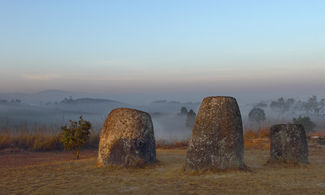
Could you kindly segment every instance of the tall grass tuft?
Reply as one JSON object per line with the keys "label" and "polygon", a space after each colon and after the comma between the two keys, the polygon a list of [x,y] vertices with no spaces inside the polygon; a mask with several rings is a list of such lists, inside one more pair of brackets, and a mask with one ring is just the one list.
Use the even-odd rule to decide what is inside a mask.
{"label": "tall grass tuft", "polygon": [[[24,150],[35,151],[60,151],[64,149],[63,145],[60,140],[61,133],[59,129],[53,129],[53,127],[44,126],[38,125],[34,125],[33,127],[29,127],[22,125],[16,128],[12,128],[4,127],[0,129],[0,150],[10,148],[20,149]],[[92,129],[89,140],[82,148],[97,148],[99,141],[99,132]]]}

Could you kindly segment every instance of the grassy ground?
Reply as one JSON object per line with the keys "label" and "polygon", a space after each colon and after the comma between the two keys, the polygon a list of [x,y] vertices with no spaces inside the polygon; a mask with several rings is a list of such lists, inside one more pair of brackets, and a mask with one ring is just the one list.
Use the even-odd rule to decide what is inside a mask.
{"label": "grassy ground", "polygon": [[[96,168],[96,151],[86,151],[79,161],[72,160],[68,160],[71,156],[64,152],[25,153],[7,154],[7,158],[6,163],[10,158],[17,159],[21,158],[27,161],[30,159],[39,159],[32,165],[26,164],[19,166],[11,167],[0,165],[0,194],[103,194],[325,194],[325,145],[310,144],[309,149],[309,153],[310,164],[302,167],[270,167],[264,165],[269,157],[269,150],[249,149],[245,150],[245,161],[252,171],[244,172],[237,171],[218,173],[207,173],[201,174],[181,171],[184,164],[186,149],[157,149],[157,157],[160,162],[142,169],[128,169]],[[6,154],[0,154],[0,158],[3,158]]]}
{"label": "grassy ground", "polygon": [[[50,128],[45,126],[43,127],[40,126],[35,129],[29,129],[25,128],[17,129],[0,129],[0,151],[6,149],[16,149],[28,151],[36,151],[40,152],[51,151],[63,151],[64,148],[62,143],[60,141],[60,131],[56,130]],[[245,131],[244,137],[245,141],[245,147],[260,147],[267,148],[269,147],[265,140],[269,138],[269,128],[265,128],[257,131],[253,131],[251,130]],[[168,149],[178,147],[176,148],[182,147],[186,148],[188,143],[188,139],[178,140],[157,140],[156,144],[158,148]],[[84,144],[83,148],[97,148],[99,143],[100,136],[99,131],[92,130],[90,134],[89,140]],[[256,144],[255,141],[259,138],[258,142],[266,144]]]}

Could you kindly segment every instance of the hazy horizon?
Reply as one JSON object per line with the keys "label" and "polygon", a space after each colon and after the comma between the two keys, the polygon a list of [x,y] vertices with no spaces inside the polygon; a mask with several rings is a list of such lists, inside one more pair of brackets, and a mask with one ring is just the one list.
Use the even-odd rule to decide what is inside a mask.
{"label": "hazy horizon", "polygon": [[0,1],[0,64],[2,69],[0,73],[0,93],[24,92],[31,93],[43,90],[53,89],[100,94],[130,102],[132,99],[136,102],[164,99],[173,99],[183,101],[200,101],[203,97],[213,95],[231,95],[248,102],[262,99],[280,97],[308,97],[312,95],[325,96],[325,55],[325,25],[325,3],[321,1],[274,1],[270,2],[250,1],[241,2],[231,1],[176,1],[161,1],[157,2],[147,1],[110,2],[102,1],[89,2],[83,1],[57,1],[53,2],[43,1]]}

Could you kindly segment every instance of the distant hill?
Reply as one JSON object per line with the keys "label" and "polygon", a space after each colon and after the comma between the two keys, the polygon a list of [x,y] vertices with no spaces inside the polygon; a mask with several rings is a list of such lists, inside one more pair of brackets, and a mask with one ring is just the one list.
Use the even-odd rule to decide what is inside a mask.
{"label": "distant hill", "polygon": [[[132,107],[131,105],[113,100],[97,98],[78,98],[74,99],[70,98],[61,98],[61,100],[57,100],[57,102],[37,104],[23,103],[18,102],[9,100],[4,100],[0,99],[0,126],[6,122],[13,127],[18,126],[22,124],[28,125],[28,127],[32,127],[35,124],[53,126],[59,126],[64,124],[69,120],[76,120],[82,115],[87,120],[92,121],[94,128],[101,128],[103,122],[112,109],[120,107]],[[58,92],[48,91],[40,94],[51,94]],[[62,94],[66,94],[64,91]]]}
{"label": "distant hill", "polygon": [[34,93],[14,93],[0,94],[0,99],[5,99],[9,100],[14,99],[18,99],[22,101],[24,103],[36,105],[44,104],[50,102],[57,102],[65,98],[66,97],[71,97],[78,98],[82,97],[89,96],[89,94],[80,92],[76,92],[60,90],[54,90],[56,89],[52,90],[46,90]]}
{"label": "distant hill", "polygon": [[106,99],[94,98],[83,98],[73,99],[66,98],[59,103],[61,104],[88,104],[105,103],[111,103],[120,104],[124,104],[124,103],[113,100]]}

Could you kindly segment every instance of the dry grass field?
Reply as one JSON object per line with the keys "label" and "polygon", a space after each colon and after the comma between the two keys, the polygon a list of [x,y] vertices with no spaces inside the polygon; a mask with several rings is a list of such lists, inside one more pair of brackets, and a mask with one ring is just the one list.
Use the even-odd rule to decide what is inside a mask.
{"label": "dry grass field", "polygon": [[214,173],[210,172],[204,173],[184,172],[182,168],[185,157],[186,149],[157,149],[157,157],[159,162],[141,169],[111,168],[96,168],[96,150],[88,150],[83,152],[80,160],[70,160],[72,157],[70,153],[63,152],[21,153],[13,153],[4,152],[0,153],[0,193],[3,194],[325,194],[325,146],[318,144],[309,144],[310,164],[306,166],[294,167],[285,167],[281,166],[275,167],[266,166],[265,163],[268,159],[269,155],[269,151],[264,149],[245,149],[245,162],[250,167],[249,171],[242,172],[238,171],[233,171]]}

